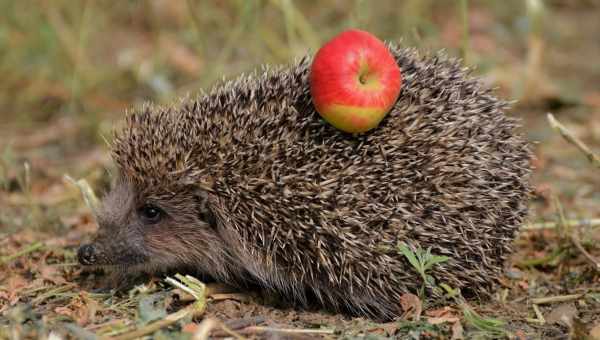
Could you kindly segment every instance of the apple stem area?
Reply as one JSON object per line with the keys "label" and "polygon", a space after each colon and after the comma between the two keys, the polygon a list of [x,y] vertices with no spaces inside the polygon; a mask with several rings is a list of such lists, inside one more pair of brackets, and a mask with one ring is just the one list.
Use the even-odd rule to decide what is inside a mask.
{"label": "apple stem area", "polygon": [[362,60],[360,64],[358,75],[358,79],[361,85],[366,85],[370,79],[371,73],[368,65],[366,61]]}
{"label": "apple stem area", "polygon": [[365,85],[367,83],[367,79],[368,73],[366,72],[364,72],[359,75],[359,82],[363,85]]}
{"label": "apple stem area", "polygon": [[358,81],[361,86],[367,86],[365,87],[375,86],[378,79],[377,74],[367,63],[364,59],[360,64],[358,71]]}

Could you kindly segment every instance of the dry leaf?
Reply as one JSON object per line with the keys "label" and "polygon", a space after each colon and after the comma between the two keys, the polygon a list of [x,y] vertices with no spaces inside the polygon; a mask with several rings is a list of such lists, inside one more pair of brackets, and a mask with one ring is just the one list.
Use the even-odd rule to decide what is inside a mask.
{"label": "dry leaf", "polygon": [[463,328],[461,323],[459,322],[461,321],[458,321],[454,323],[452,327],[452,335],[451,339],[455,340],[464,339]]}
{"label": "dry leaf", "polygon": [[55,284],[56,285],[62,285],[67,283],[67,281],[61,274],[56,266],[53,266],[44,264],[39,266],[39,271],[41,278],[47,281],[49,281]]}
{"label": "dry leaf", "polygon": [[440,317],[431,317],[427,319],[427,321],[428,323],[433,325],[445,323],[449,322],[450,323],[455,323],[459,321],[459,318],[457,317],[447,316],[444,316]]}
{"label": "dry leaf", "polygon": [[7,287],[9,305],[13,306],[19,301],[20,297],[19,293],[27,286],[28,282],[22,276],[17,274],[17,275],[10,276],[6,282],[6,289]]}
{"label": "dry leaf", "polygon": [[559,323],[571,327],[573,324],[573,319],[578,315],[578,310],[571,304],[562,304],[552,310],[545,318],[546,321],[551,324],[554,323]]}
{"label": "dry leaf", "polygon": [[98,309],[98,305],[96,301],[86,296],[88,295],[84,293],[80,293],[80,295],[75,297],[71,300],[67,306],[56,307],[54,310],[57,314],[61,314],[69,317],[75,321],[79,326],[84,326],[90,323],[93,323],[95,318],[96,312]]}
{"label": "dry leaf", "polygon": [[441,317],[449,314],[453,315],[455,314],[455,310],[451,307],[450,306],[446,306],[444,307],[432,310],[428,310],[424,313],[428,316],[435,317]]}
{"label": "dry leaf", "polygon": [[199,324],[195,323],[191,322],[193,323],[188,323],[183,326],[182,328],[182,332],[187,333],[192,333],[192,334],[196,332],[198,328]]}
{"label": "dry leaf", "polygon": [[524,331],[522,330],[517,330],[515,333],[515,335],[516,339],[521,340],[526,340],[527,338]]}
{"label": "dry leaf", "polygon": [[522,281],[517,282],[517,284],[521,289],[526,290],[529,288],[529,285],[527,281],[526,280],[522,280]]}
{"label": "dry leaf", "polygon": [[54,310],[54,312],[58,314],[67,316],[73,319],[74,319],[73,315],[73,311],[68,307],[66,306],[62,306],[60,307],[56,307]]}
{"label": "dry leaf", "polygon": [[420,319],[420,316],[422,312],[422,303],[418,296],[410,293],[406,293],[408,294],[403,294],[400,298],[400,303],[403,310],[406,316],[412,313],[412,319],[416,321]]}
{"label": "dry leaf", "polygon": [[433,325],[438,324],[449,322],[450,323],[455,323],[459,321],[459,318],[455,315],[454,310],[450,307],[445,305],[445,307],[434,310],[425,311],[429,317],[427,320],[427,322]]}

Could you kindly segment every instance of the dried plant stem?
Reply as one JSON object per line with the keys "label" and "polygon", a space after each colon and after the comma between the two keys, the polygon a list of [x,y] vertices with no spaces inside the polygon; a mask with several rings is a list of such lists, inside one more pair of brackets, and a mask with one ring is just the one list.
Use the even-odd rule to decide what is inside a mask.
{"label": "dried plant stem", "polygon": [[[556,131],[568,142],[576,146],[588,159],[594,167],[600,168],[600,157],[591,151],[589,147],[574,135],[558,121],[554,117],[551,113],[547,113],[547,118],[552,128]],[[595,270],[600,272],[600,262],[584,249],[575,230],[571,230],[573,225],[570,225],[564,216],[560,204],[557,199],[557,206],[561,220],[556,225],[570,231],[570,240],[571,242],[593,266]],[[600,220],[597,219],[588,221],[590,225],[595,225],[600,224]]]}
{"label": "dried plant stem", "polygon": [[[600,218],[596,219],[572,219],[564,221],[564,225],[570,228],[587,227],[595,228],[596,227],[600,227]],[[542,222],[538,223],[535,223],[524,225],[522,229],[525,230],[533,230],[550,229],[554,229],[558,227],[562,222]]]}
{"label": "dried plant stem", "polygon": [[557,196],[553,196],[554,202],[559,215],[559,224],[561,232],[565,235],[569,234],[569,240],[584,256],[594,267],[595,270],[600,271],[600,263],[591,255],[584,249],[579,240],[578,231],[567,225],[564,210]]}
{"label": "dried plant stem", "polygon": [[32,305],[37,305],[41,303],[47,299],[53,297],[58,296],[58,295],[71,290],[77,285],[73,283],[68,283],[66,284],[58,287],[48,291],[34,298],[31,302]]}
{"label": "dried plant stem", "polygon": [[241,333],[247,334],[251,334],[267,332],[275,333],[296,334],[334,334],[335,330],[331,329],[301,329],[283,328],[279,328],[260,326],[251,326],[238,331]]}
{"label": "dried plant stem", "polygon": [[28,254],[37,250],[43,247],[43,243],[39,242],[36,242],[15,253],[11,255],[5,256],[0,258],[0,265],[10,262],[15,259],[21,256]]}
{"label": "dried plant stem", "polygon": [[241,340],[246,339],[246,338],[242,336],[222,323],[221,324],[221,328],[223,332],[229,335],[234,337],[239,340]]}
{"label": "dried plant stem", "polygon": [[93,190],[87,181],[83,179],[76,180],[69,176],[66,173],[63,177],[64,180],[72,184],[77,187],[80,191],[87,207],[95,214],[97,210],[99,205],[99,201]]}
{"label": "dried plant stem", "polygon": [[577,300],[583,297],[586,294],[571,294],[569,295],[563,295],[547,297],[539,298],[535,298],[531,300],[532,303],[538,305],[548,304],[555,303],[566,302],[570,301]]}
{"label": "dried plant stem", "polygon": [[543,35],[543,30],[544,8],[542,0],[526,0],[527,10],[527,17],[530,23],[530,28],[528,36],[528,45],[527,58],[524,73],[524,86],[522,96],[525,101],[529,100],[539,94],[540,83],[543,76],[543,69],[542,71],[545,41]]}
{"label": "dried plant stem", "polygon": [[210,338],[209,336],[212,331],[220,329],[223,333],[221,335],[233,337],[239,340],[247,339],[246,338],[232,330],[224,324],[219,320],[212,318],[207,318],[202,321],[198,327],[197,331],[193,334],[192,340],[205,340]]}
{"label": "dried plant stem", "polygon": [[[208,318],[203,321],[199,326],[193,338],[195,340],[204,340],[209,338],[210,331],[221,329],[222,333],[217,334],[220,336],[226,334],[240,340],[245,339],[242,334],[247,335],[254,335],[268,332],[272,333],[293,334],[297,335],[302,334],[334,334],[335,330],[331,329],[302,329],[282,328],[278,328],[262,326],[250,326],[237,330],[237,332],[228,327],[219,320]],[[214,333],[213,336],[217,336]]]}
{"label": "dried plant stem", "polygon": [[535,314],[536,314],[536,318],[535,319],[531,318],[527,318],[526,320],[531,323],[534,323],[542,325],[546,322],[544,317],[540,310],[538,305],[537,304],[533,304],[532,306]]}
{"label": "dried plant stem", "polygon": [[600,262],[588,252],[587,252],[581,244],[581,243],[578,236],[577,236],[575,232],[573,232],[570,237],[571,241],[575,247],[583,254],[586,259],[586,260],[592,264],[596,271],[600,272]]}
{"label": "dried plant stem", "polygon": [[242,329],[262,323],[266,320],[264,316],[260,316],[258,317],[254,317],[225,322],[220,322],[220,330],[216,330],[213,332],[211,332],[211,336],[215,338],[230,336],[233,336],[239,339],[246,339],[235,331]]}
{"label": "dried plant stem", "polygon": [[561,135],[566,141],[575,146],[587,157],[594,167],[600,168],[600,156],[592,152],[588,146],[575,136],[558,121],[554,117],[552,113],[548,113],[547,118],[552,128],[561,134]]}
{"label": "dried plant stem", "polygon": [[151,334],[162,328],[169,326],[189,315],[195,316],[199,315],[203,313],[205,309],[205,304],[194,303],[178,311],[168,315],[165,318],[149,324],[141,328],[134,331],[117,336],[109,339],[116,340],[126,340],[135,339],[146,335]]}
{"label": "dried plant stem", "polygon": [[209,335],[212,330],[215,329],[220,326],[220,324],[219,320],[212,318],[205,318],[198,326],[197,330],[194,333],[192,340],[205,340],[209,338]]}
{"label": "dried plant stem", "polygon": [[469,28],[468,5],[468,0],[460,0],[460,15],[462,23],[462,32],[461,53],[461,57],[465,64],[469,64],[469,34]]}

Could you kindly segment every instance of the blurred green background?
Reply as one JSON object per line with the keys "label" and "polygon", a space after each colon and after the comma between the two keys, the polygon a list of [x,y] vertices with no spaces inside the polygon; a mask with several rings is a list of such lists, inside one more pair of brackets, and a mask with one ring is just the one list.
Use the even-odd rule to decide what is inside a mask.
{"label": "blurred green background", "polygon": [[[2,124],[27,124],[47,121],[59,115],[82,115],[91,120],[118,112],[144,100],[165,101],[206,87],[223,77],[230,77],[265,63],[285,63],[317,48],[329,38],[346,28],[357,27],[371,31],[382,39],[399,41],[429,51],[445,48],[450,55],[462,56],[466,53],[467,63],[499,85],[512,97],[521,97],[524,85],[518,81],[528,63],[528,55],[535,46],[531,41],[531,34],[537,34],[545,43],[544,54],[550,66],[543,71],[556,77],[554,82],[566,82],[559,99],[573,97],[586,85],[600,81],[600,68],[598,61],[598,6],[597,1],[523,1],[382,0],[378,1],[356,0],[295,1],[291,0],[172,1],[164,0],[134,1],[71,1],[67,0],[39,1],[15,1],[1,0],[0,12],[4,19],[0,21],[0,111]],[[507,65],[514,65],[512,80],[493,73],[495,69],[505,69]],[[597,49],[581,54],[581,45],[594,44]],[[594,62],[594,67],[584,69],[576,64],[578,60],[584,63]]]}

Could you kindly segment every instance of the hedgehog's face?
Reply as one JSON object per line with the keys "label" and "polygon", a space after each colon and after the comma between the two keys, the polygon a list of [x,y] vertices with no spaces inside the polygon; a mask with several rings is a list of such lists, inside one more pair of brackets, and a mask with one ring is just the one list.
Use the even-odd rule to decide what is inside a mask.
{"label": "hedgehog's face", "polygon": [[104,267],[129,272],[145,272],[154,273],[183,268],[193,268],[208,274],[218,276],[225,271],[225,248],[216,231],[214,220],[207,206],[207,196],[197,189],[180,187],[172,190],[160,190],[156,188],[141,187],[128,181],[119,180],[110,192],[103,200],[97,214],[99,229],[94,241],[90,244],[81,246],[78,252],[79,262],[84,265]]}

